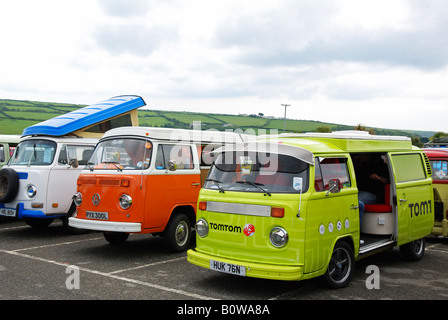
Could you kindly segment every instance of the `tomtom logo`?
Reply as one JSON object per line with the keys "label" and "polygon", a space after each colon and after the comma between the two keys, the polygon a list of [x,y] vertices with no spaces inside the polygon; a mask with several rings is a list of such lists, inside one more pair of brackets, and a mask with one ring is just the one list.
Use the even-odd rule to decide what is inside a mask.
{"label": "tomtom logo", "polygon": [[210,228],[214,230],[227,231],[237,233],[241,233],[241,231],[242,231],[240,226],[235,226],[223,224],[210,223]]}
{"label": "tomtom logo", "polygon": [[250,224],[246,224],[244,227],[243,231],[245,235],[249,237],[254,235],[255,229],[254,225]]}
{"label": "tomtom logo", "polygon": [[210,222],[210,230],[226,231],[235,233],[239,233],[243,232],[247,237],[253,236],[255,229],[254,225],[250,224],[246,224],[243,229],[239,226],[228,225],[224,224],[218,224]]}

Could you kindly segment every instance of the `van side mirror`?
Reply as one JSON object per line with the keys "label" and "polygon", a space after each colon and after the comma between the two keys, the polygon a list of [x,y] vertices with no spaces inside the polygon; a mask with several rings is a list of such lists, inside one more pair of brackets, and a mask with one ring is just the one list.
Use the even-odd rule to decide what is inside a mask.
{"label": "van side mirror", "polygon": [[175,171],[177,170],[177,166],[175,161],[174,160],[170,160],[169,162],[168,160],[168,170],[171,171]]}
{"label": "van side mirror", "polygon": [[329,189],[326,194],[328,197],[329,193],[339,193],[342,188],[342,185],[339,179],[330,179],[329,182]]}
{"label": "van side mirror", "polygon": [[78,161],[76,157],[72,157],[69,159],[69,163],[70,167],[75,168],[79,167],[78,166]]}

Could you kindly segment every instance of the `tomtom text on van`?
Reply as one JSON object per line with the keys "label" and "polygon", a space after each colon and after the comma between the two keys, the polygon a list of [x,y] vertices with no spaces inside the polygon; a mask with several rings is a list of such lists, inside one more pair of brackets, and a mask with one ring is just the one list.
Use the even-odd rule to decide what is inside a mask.
{"label": "tomtom text on van", "polygon": [[69,226],[85,229],[103,231],[105,239],[111,243],[126,241],[130,233],[147,233],[163,236],[171,249],[176,252],[184,251],[189,244],[191,236],[191,228],[194,224],[198,193],[212,161],[210,159],[210,151],[227,143],[245,142],[249,135],[227,132],[138,127],[140,128],[121,128],[108,131],[97,145],[87,167],[78,178],[78,192],[73,196],[77,207],[76,217],[69,218]]}
{"label": "tomtom text on van", "polygon": [[263,141],[224,147],[216,151],[215,161],[211,168],[206,182],[199,195],[196,229],[197,239],[195,250],[188,250],[188,261],[201,267],[241,276],[285,280],[298,280],[324,276],[330,286],[335,288],[347,286],[351,278],[356,260],[371,254],[396,246],[400,247],[402,253],[411,260],[420,260],[424,254],[425,244],[424,237],[430,233],[433,225],[434,213],[431,172],[429,162],[420,149],[413,147],[408,137],[373,136],[366,133],[348,131],[328,134],[279,135]]}

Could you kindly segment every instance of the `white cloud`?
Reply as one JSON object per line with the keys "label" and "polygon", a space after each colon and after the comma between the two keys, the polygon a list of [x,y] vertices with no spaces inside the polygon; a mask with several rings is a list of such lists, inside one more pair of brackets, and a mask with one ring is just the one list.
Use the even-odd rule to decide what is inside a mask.
{"label": "white cloud", "polygon": [[448,53],[447,22],[448,5],[441,1],[411,0],[364,0],[321,0],[318,4],[310,0],[255,1],[161,0],[80,0],[74,1],[42,0],[17,0],[0,3],[0,71],[0,98],[81,103],[89,104],[120,94],[140,94],[152,108],[230,113],[263,113],[280,117],[284,114],[280,103],[289,103],[288,116],[293,118],[393,128],[448,131],[445,122]]}
{"label": "white cloud", "polygon": [[411,12],[410,1],[402,0],[365,0],[361,1],[355,0],[339,0],[336,2],[340,5],[338,12],[334,18],[334,22],[341,27],[346,28],[361,28],[367,30],[376,30],[385,28],[400,29],[409,29],[409,19]]}

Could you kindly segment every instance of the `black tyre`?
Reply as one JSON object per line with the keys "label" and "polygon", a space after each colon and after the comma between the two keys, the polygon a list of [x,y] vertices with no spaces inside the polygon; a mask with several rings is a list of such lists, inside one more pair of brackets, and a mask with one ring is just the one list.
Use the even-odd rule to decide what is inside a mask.
{"label": "black tyre", "polygon": [[119,244],[123,243],[128,239],[129,235],[128,233],[118,232],[104,232],[103,234],[105,239],[110,243],[113,244]]}
{"label": "black tyre", "polygon": [[73,202],[66,216],[62,217],[61,219],[64,227],[68,232],[69,233],[74,235],[87,233],[89,231],[85,229],[75,228],[77,227],[71,227],[69,224],[69,218],[73,216],[73,215],[76,211],[76,206]]}
{"label": "black tyre", "polygon": [[25,222],[30,226],[37,229],[40,229],[48,227],[54,220],[54,218],[24,218]]}
{"label": "black tyre", "polygon": [[5,203],[11,202],[16,196],[18,191],[19,185],[19,180],[17,172],[11,168],[2,168],[0,171],[0,202]]}
{"label": "black tyre", "polygon": [[335,245],[325,277],[327,284],[332,288],[342,288],[348,285],[351,280],[355,266],[354,255],[352,247],[346,242],[342,241]]}
{"label": "black tyre", "polygon": [[189,246],[192,234],[191,223],[189,218],[184,214],[176,214],[170,221],[163,235],[171,251],[176,252],[182,252],[186,250]]}
{"label": "black tyre", "polygon": [[400,246],[400,252],[405,259],[411,261],[418,261],[422,259],[424,255],[425,249],[425,239],[423,238],[411,242],[404,245]]}

